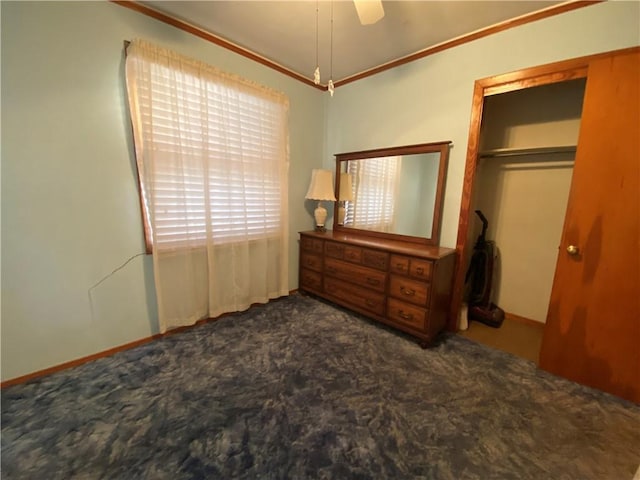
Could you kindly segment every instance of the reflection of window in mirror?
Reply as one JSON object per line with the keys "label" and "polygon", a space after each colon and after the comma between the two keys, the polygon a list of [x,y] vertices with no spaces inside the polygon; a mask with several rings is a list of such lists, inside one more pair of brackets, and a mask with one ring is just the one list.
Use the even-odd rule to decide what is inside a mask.
{"label": "reflection of window in mirror", "polygon": [[348,161],[347,172],[351,178],[352,183],[353,201],[345,201],[345,212],[344,225],[362,229],[384,232],[392,232],[395,227],[394,222],[399,190],[398,185],[401,168],[401,157],[368,158],[366,162],[360,161]]}

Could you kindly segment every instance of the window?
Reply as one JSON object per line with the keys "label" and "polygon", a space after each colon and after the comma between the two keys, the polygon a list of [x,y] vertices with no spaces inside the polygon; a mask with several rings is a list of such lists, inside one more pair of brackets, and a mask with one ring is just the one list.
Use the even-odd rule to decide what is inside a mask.
{"label": "window", "polygon": [[288,294],[288,220],[287,216],[288,168],[288,100],[283,94],[143,41],[135,40],[129,45],[126,61],[126,78],[148,251],[153,250],[154,280],[158,305],[159,328],[161,332],[194,323],[200,319],[249,308],[250,305]]}
{"label": "window", "polygon": [[288,101],[284,95],[157,47],[140,42],[141,48],[129,49],[126,65],[127,84],[132,116],[148,249],[170,250],[199,247],[208,243],[221,244],[280,235],[285,218],[286,171],[288,159],[288,140],[287,127]]}

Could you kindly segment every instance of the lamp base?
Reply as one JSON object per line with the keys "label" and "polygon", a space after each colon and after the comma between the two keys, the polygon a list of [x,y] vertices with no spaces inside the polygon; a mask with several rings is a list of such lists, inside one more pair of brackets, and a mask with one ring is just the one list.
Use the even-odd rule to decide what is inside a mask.
{"label": "lamp base", "polygon": [[[316,224],[316,231],[326,231],[325,226],[325,222],[328,214],[326,209],[322,206],[321,201],[318,201],[318,205],[314,212],[314,216]],[[317,230],[321,228],[323,230]]]}
{"label": "lamp base", "polygon": [[346,209],[343,203],[338,209],[338,225],[343,226],[346,214]]}
{"label": "lamp base", "polygon": [[315,226],[314,231],[319,232],[326,232],[327,230],[325,226]]}

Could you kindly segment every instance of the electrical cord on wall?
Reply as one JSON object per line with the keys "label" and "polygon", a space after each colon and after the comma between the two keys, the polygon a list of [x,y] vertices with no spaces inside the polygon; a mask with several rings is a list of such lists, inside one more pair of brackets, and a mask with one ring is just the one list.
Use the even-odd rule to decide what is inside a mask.
{"label": "electrical cord on wall", "polygon": [[133,260],[138,257],[146,254],[145,252],[141,252],[132,256],[115,269],[110,273],[106,275],[100,280],[88,289],[88,295],[91,313],[91,318],[93,322],[94,319],[94,314],[92,292],[93,290],[117,272],[122,269]]}

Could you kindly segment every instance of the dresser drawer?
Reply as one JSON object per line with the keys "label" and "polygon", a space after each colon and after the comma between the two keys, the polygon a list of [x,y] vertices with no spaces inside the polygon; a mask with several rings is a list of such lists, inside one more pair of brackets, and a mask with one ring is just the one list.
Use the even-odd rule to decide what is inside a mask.
{"label": "dresser drawer", "polygon": [[374,292],[370,290],[335,278],[327,277],[325,280],[325,292],[334,297],[344,302],[361,308],[379,315],[384,315],[384,294]]}
{"label": "dresser drawer", "polygon": [[374,250],[363,249],[362,254],[362,264],[366,266],[386,271],[388,263],[389,255],[388,253]]}
{"label": "dresser drawer", "polygon": [[419,330],[424,330],[425,328],[428,312],[425,308],[421,308],[417,306],[391,298],[389,298],[387,305],[387,317],[396,322],[407,325]]}
{"label": "dresser drawer", "polygon": [[402,274],[407,275],[409,271],[409,257],[400,256],[396,255],[391,255],[390,270],[391,273]]}
{"label": "dresser drawer", "polygon": [[429,280],[431,279],[433,262],[425,259],[412,258],[410,261],[409,276],[413,277],[417,279]]}
{"label": "dresser drawer", "polygon": [[327,241],[325,244],[325,252],[326,256],[334,258],[343,259],[344,255],[345,246],[343,244],[334,242]]}
{"label": "dresser drawer", "polygon": [[355,263],[361,263],[362,259],[362,248],[348,245],[344,246],[344,260]]}
{"label": "dresser drawer", "polygon": [[392,297],[426,307],[429,297],[430,284],[410,279],[396,275],[391,275],[389,292]]}
{"label": "dresser drawer", "polygon": [[392,255],[390,269],[391,273],[393,273],[410,276],[417,279],[426,280],[431,280],[433,262],[429,260],[419,258],[402,256],[400,255]]}
{"label": "dresser drawer", "polygon": [[322,271],[322,257],[314,254],[303,252],[302,251],[300,259],[300,265],[301,267],[313,270],[320,272]]}
{"label": "dresser drawer", "polygon": [[312,252],[318,254],[323,254],[323,241],[319,239],[302,236],[300,245],[303,251]]}
{"label": "dresser drawer", "polygon": [[376,291],[384,292],[386,280],[386,274],[383,272],[352,264],[342,261],[330,258],[326,258],[324,272],[328,275],[357,284]]}
{"label": "dresser drawer", "polygon": [[319,273],[308,269],[302,268],[300,275],[300,286],[303,290],[306,289],[318,291],[321,291],[322,287],[322,275]]}

